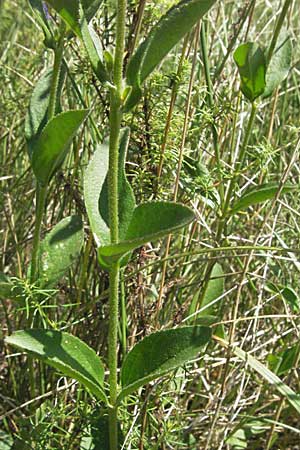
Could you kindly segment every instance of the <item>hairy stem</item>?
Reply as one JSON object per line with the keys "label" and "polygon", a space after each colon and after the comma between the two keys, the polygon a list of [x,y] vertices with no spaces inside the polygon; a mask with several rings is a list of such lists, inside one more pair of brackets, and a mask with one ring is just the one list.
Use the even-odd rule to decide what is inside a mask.
{"label": "hairy stem", "polygon": [[31,265],[30,282],[33,283],[37,280],[38,276],[38,255],[40,240],[40,234],[42,222],[45,206],[46,197],[47,193],[47,186],[42,186],[38,184],[36,191],[36,209],[35,226],[33,239],[33,243]]}
{"label": "hairy stem", "polygon": [[[118,193],[118,169],[119,147],[120,130],[122,117],[121,104],[122,93],[123,69],[125,38],[125,26],[127,5],[126,0],[118,0],[117,8],[116,29],[116,43],[114,59],[113,78],[114,87],[111,89],[110,104],[110,130],[109,153],[109,169],[108,173],[109,191],[109,214],[111,243],[117,243],[119,239]],[[109,358],[108,356],[109,369],[110,401],[111,407],[109,411],[109,428],[110,450],[117,450],[118,446],[117,405],[116,406],[118,382],[117,374],[118,356],[118,324],[119,312],[118,297],[120,270],[120,265],[117,263],[111,267],[109,277],[110,288],[109,291],[109,305],[110,309],[109,328],[108,346]]]}
{"label": "hairy stem", "polygon": [[52,80],[51,86],[49,103],[48,112],[48,122],[55,116],[57,104],[58,87],[59,83],[59,79],[63,58],[64,41],[65,33],[66,28],[64,22],[62,22],[60,32],[60,37],[57,46],[54,51],[54,60]]}

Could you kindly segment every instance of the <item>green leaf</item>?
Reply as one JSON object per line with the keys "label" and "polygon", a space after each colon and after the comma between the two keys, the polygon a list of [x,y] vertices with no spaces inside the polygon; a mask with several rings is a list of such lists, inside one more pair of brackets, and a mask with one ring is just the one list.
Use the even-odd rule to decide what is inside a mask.
{"label": "green leaf", "polygon": [[110,242],[110,232],[107,223],[100,214],[99,209],[99,198],[107,175],[108,169],[109,147],[105,144],[97,147],[89,163],[84,175],[84,196],[85,204],[90,224],[97,246],[109,244]]}
{"label": "green leaf", "polygon": [[[280,184],[273,182],[272,183],[268,183],[256,186],[247,190],[238,200],[233,207],[229,212],[230,215],[232,215],[251,206],[264,202],[268,200],[272,200],[276,195],[279,189]],[[281,191],[281,194],[284,194],[293,190],[294,190],[298,187],[294,185],[288,184],[284,185]]]}
{"label": "green leaf", "polygon": [[238,68],[241,80],[241,89],[246,98],[252,102],[264,92],[266,83],[265,81],[266,73],[266,62],[264,53],[256,43],[252,43],[250,42],[239,46],[235,51],[233,57]]}
{"label": "green leaf", "polygon": [[[30,102],[25,121],[25,136],[27,141],[29,156],[31,158],[35,141],[41,133],[47,122],[47,116],[50,96],[50,92],[52,81],[53,69],[48,69],[40,78],[35,87],[31,96]],[[61,111],[60,97],[65,79],[66,72],[64,68],[60,73],[57,100],[57,107],[56,114]]]}
{"label": "green leaf", "polygon": [[217,0],[183,0],[169,10],[158,22],[152,29],[146,38],[137,50],[129,62],[126,75],[127,84],[133,87],[132,91],[127,100],[124,108],[127,112],[137,103],[141,95],[141,90],[140,86],[151,73],[169,52],[193,27],[206,13]]}
{"label": "green leaf", "polygon": [[38,139],[34,142],[31,157],[31,162],[34,173],[39,183],[43,186],[47,185],[50,179],[63,162],[69,147],[76,133],[88,114],[89,110],[71,110],[58,115],[48,122]]}
{"label": "green leaf", "polygon": [[[109,150],[108,146],[104,144],[97,148],[89,164],[84,177],[84,193],[85,203],[91,227],[97,246],[110,244],[109,216],[108,207],[108,177],[107,179]],[[128,228],[135,206],[135,198],[131,187],[126,177],[125,167],[125,163],[129,139],[129,128],[125,128],[121,130],[119,149],[118,181],[119,199],[118,205],[119,207],[119,235],[122,240]]]}
{"label": "green leaf", "polygon": [[281,381],[281,379],[260,362],[248,353],[244,352],[243,350],[238,347],[233,347],[233,351],[235,355],[245,362],[253,369],[270,384],[274,386],[279,393],[286,398],[286,399],[295,410],[300,414],[300,396],[294,392],[291,388]]}
{"label": "green leaf", "polygon": [[[125,238],[136,204],[134,194],[130,184],[127,179],[126,175],[125,166],[127,152],[130,136],[130,130],[127,126],[121,132],[119,148],[118,171],[118,183],[119,199],[118,203],[119,211],[119,237],[121,240]],[[108,177],[107,175],[102,189],[99,200],[99,210],[100,214],[109,228],[108,192]]]}
{"label": "green leaf", "polygon": [[79,255],[82,247],[84,238],[82,219],[78,216],[74,215],[63,219],[56,225],[41,243],[39,261],[39,282],[42,287],[51,287],[55,285],[65,273],[74,261]]}
{"label": "green leaf", "polygon": [[280,36],[278,44],[273,54],[270,62],[267,69],[266,80],[266,84],[265,89],[263,95],[264,98],[270,96],[281,83],[287,76],[289,72],[291,66],[292,58],[292,46],[291,39],[289,33],[285,30]]}
{"label": "green leaf", "polygon": [[100,40],[98,36],[95,32],[92,24],[89,25],[86,19],[82,8],[80,8],[80,20],[81,36],[86,50],[93,70],[95,74],[99,81],[103,83],[109,80],[109,76],[103,63],[102,58],[102,50]]}
{"label": "green leaf", "polygon": [[49,365],[60,371],[64,375],[73,378],[82,384],[99,399],[107,401],[106,397],[103,391],[104,369],[102,362],[93,349],[76,337],[70,334],[53,330],[46,330],[32,329],[30,330],[18,331],[9,336],[5,339],[6,343],[31,354],[42,360]]}
{"label": "green leaf", "polygon": [[46,0],[49,5],[53,7],[56,11],[62,18],[70,28],[78,37],[81,37],[81,33],[79,21],[79,7],[81,2],[88,23],[93,17],[96,13],[100,6],[103,0]]}
{"label": "green leaf", "polygon": [[[198,292],[194,297],[189,310],[189,316],[195,314],[196,310],[204,307],[211,304],[214,300],[221,296],[224,292],[224,275],[222,267],[218,262],[213,267],[204,297],[201,305],[199,305],[199,295],[201,295],[201,288]],[[197,314],[197,317],[211,315],[215,315],[216,309],[216,305],[211,305],[211,306],[204,309],[204,310]],[[194,320],[195,316],[191,319]]]}
{"label": "green leaf", "polygon": [[169,330],[165,330],[154,333],[146,337],[134,347],[127,355],[124,360],[121,371],[122,390],[119,396],[119,401],[129,394],[145,384],[170,372],[186,363],[196,357],[199,352],[201,347],[209,342],[211,335],[211,330],[209,327],[195,326],[189,326]]}
{"label": "green leaf", "polygon": [[194,219],[194,215],[191,209],[183,205],[169,202],[152,202],[138,205],[134,211],[128,228],[124,237],[124,240],[116,244],[107,245],[99,248],[98,253],[100,261],[109,264],[119,259],[127,253],[143,245],[148,242],[159,239],[188,224]]}

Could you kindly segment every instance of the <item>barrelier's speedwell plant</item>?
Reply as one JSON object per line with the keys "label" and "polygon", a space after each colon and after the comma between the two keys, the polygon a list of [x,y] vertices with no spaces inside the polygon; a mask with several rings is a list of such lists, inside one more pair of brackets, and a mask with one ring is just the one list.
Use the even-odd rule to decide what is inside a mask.
{"label": "barrelier's speedwell plant", "polygon": [[104,365],[96,352],[75,336],[52,329],[31,329],[14,333],[6,339],[7,343],[17,347],[33,355],[78,381],[107,408],[109,417],[109,444],[111,450],[119,449],[118,436],[118,407],[124,398],[150,381],[162,376],[194,358],[211,337],[211,329],[205,326],[190,326],[159,331],[148,336],[131,349],[124,359],[118,381],[118,297],[120,269],[128,263],[132,251],[148,242],[164,237],[189,224],[194,218],[193,212],[186,206],[169,202],[152,202],[136,205],[134,194],[126,178],[125,167],[126,153],[130,136],[129,128],[121,128],[123,114],[130,111],[140,100],[142,84],[168,53],[214,4],[216,0],[185,0],[170,9],[158,22],[128,62],[125,79],[123,73],[125,34],[126,0],[119,0],[117,7],[115,48],[113,57],[107,53],[103,61],[99,39],[88,24],[99,7],[100,1],[86,0],[79,1],[51,0],[45,2],[58,13],[62,19],[58,33],[48,19],[44,3],[38,0],[30,0],[44,32],[46,45],[54,50],[55,55],[53,69],[45,74],[38,83],[33,93],[26,125],[26,134],[31,165],[37,181],[36,210],[36,224],[33,242],[32,259],[29,273],[30,281],[40,286],[53,286],[68,267],[71,261],[82,245],[82,229],[80,217],[70,217],[59,223],[40,244],[40,233],[49,182],[62,163],[73,138],[88,114],[87,110],[60,112],[59,94],[62,88],[64,75],[62,54],[65,40],[76,36],[82,40],[96,77],[110,89],[110,128],[108,141],[97,148],[85,174],[84,185],[85,203],[92,231],[96,240],[100,265],[109,272],[109,328],[108,345],[109,391],[104,388]]}
{"label": "barrelier's speedwell plant", "polygon": [[[95,75],[110,92],[109,137],[97,147],[85,173],[84,182],[84,198],[91,228],[96,242],[99,263],[109,274],[109,290],[108,383],[104,383],[105,369],[103,362],[93,349],[71,334],[53,329],[40,329],[39,317],[29,316],[29,330],[17,331],[6,339],[7,343],[25,351],[81,383],[99,402],[108,413],[109,419],[108,437],[110,450],[117,450],[120,446],[118,419],[118,408],[126,397],[147,383],[170,372],[194,358],[211,339],[211,328],[199,324],[158,331],[146,337],[128,352],[124,359],[118,376],[118,354],[119,286],[120,270],[126,266],[134,250],[145,244],[173,233],[192,222],[194,218],[193,212],[183,205],[169,202],[152,202],[136,205],[135,196],[126,177],[125,164],[131,129],[123,125],[123,113],[129,113],[137,105],[141,97],[143,83],[168,53],[192,28],[214,4],[216,0],[184,0],[171,8],[157,23],[129,60],[123,78],[126,6],[126,0],[118,0],[117,9],[114,57],[106,51],[103,56],[99,39],[89,24],[100,5],[100,0],[49,0],[45,2],[38,0],[29,0],[44,33],[46,46],[54,52],[53,68],[45,73],[37,84],[32,95],[26,122],[25,131],[30,161],[36,180],[36,217],[31,260],[27,280],[38,302],[41,291],[54,287],[78,255],[83,243],[82,220],[77,216],[70,216],[59,222],[41,242],[41,229],[46,207],[47,190],[53,176],[62,165],[72,141],[89,114],[88,109],[63,111],[59,100],[65,77],[63,54],[65,41],[76,37],[83,43]],[[238,48],[234,55],[241,77],[241,90],[253,105],[237,170],[241,167],[255,114],[255,100],[262,95],[269,95],[285,76],[288,64],[288,45],[280,56],[270,53],[266,64],[263,53],[255,44],[249,43]],[[223,206],[220,224],[220,235],[227,217],[258,203],[275,197],[279,185],[264,185],[248,192],[236,201],[231,193],[235,182],[235,176],[229,187]],[[300,398],[272,372],[237,346],[231,351],[267,380],[300,412]],[[7,276],[0,275],[0,294],[22,302],[23,293],[19,285]],[[207,302],[212,288],[209,270],[218,277],[219,266],[209,268],[207,286],[203,290],[203,305]],[[62,19],[58,28],[49,18],[46,2]],[[34,375],[29,357],[30,381],[34,391]],[[217,335],[213,337],[226,347],[230,345],[226,340]],[[213,317],[202,317],[198,323],[212,323]],[[217,281],[220,289],[222,294],[223,285]],[[284,190],[291,190],[291,186],[284,186]],[[214,311],[207,309],[206,314]],[[287,64],[281,64],[286,58]]]}

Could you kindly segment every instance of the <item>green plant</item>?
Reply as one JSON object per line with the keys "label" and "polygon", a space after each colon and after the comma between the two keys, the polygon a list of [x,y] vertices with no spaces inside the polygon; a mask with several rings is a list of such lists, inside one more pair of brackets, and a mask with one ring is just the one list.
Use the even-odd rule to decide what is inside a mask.
{"label": "green plant", "polygon": [[[36,11],[45,34],[45,44],[55,52],[54,67],[42,77],[33,93],[26,124],[26,135],[31,165],[37,181],[36,219],[31,266],[28,271],[29,291],[36,292],[35,305],[41,298],[38,292],[54,287],[78,255],[83,239],[81,220],[77,215],[64,219],[40,242],[40,235],[48,185],[62,163],[72,140],[80,126],[86,118],[93,124],[88,110],[61,112],[60,95],[64,82],[63,50],[66,39],[71,42],[75,35],[82,42],[96,78],[110,92],[110,134],[108,140],[98,145],[85,173],[84,182],[84,200],[91,228],[96,242],[98,263],[109,275],[109,313],[108,362],[109,373],[108,388],[104,376],[104,365],[93,349],[71,334],[53,329],[32,329],[16,332],[6,339],[8,343],[35,356],[62,373],[79,381],[103,406],[104,412],[109,414],[109,424],[96,418],[106,434],[105,446],[115,450],[119,447],[118,413],[120,406],[135,391],[149,382],[163,376],[194,358],[202,347],[210,342],[211,328],[219,319],[213,315],[219,315],[213,303],[223,294],[225,275],[221,265],[211,259],[208,263],[202,292],[195,296],[189,308],[190,326],[158,331],[144,338],[125,356],[118,379],[118,343],[120,275],[130,260],[133,251],[145,244],[167,236],[194,221],[193,211],[183,205],[161,201],[137,204],[125,171],[126,155],[130,140],[130,129],[126,125],[133,109],[141,99],[143,83],[167,54],[215,2],[195,0],[181,2],[160,19],[129,61],[123,78],[126,2],[120,0],[117,8],[115,52],[114,57],[107,51],[102,55],[100,40],[89,24],[100,3],[96,1],[68,2],[61,0],[47,1],[63,19],[58,30],[48,21],[40,1],[32,0],[31,4]],[[243,168],[256,115],[256,102],[259,97],[270,95],[286,75],[290,64],[290,52],[285,44],[277,49],[275,43],[267,55],[254,43],[244,44],[233,54],[241,75],[241,90],[251,103],[251,113],[239,154],[227,191],[223,191],[222,164],[214,115],[208,115],[213,135],[219,185],[213,185],[213,175],[203,169],[196,159],[186,158],[191,178],[199,185],[198,177],[212,189],[212,204],[218,204],[217,247],[211,251],[223,252],[232,248],[223,245],[226,235],[226,224],[239,213],[268,200],[276,200],[279,194],[295,190],[294,184],[262,183],[236,198],[239,175]],[[228,362],[232,352],[274,385],[278,391],[299,412],[299,399],[289,387],[258,361],[239,348],[232,348],[237,307],[228,341],[221,326],[214,334],[214,340],[226,348]],[[214,102],[206,42],[206,28],[203,24],[200,35],[209,106],[213,109]],[[3,296],[14,297],[20,296],[20,291],[15,288],[13,280],[3,275],[0,279],[0,291]],[[244,246],[233,250],[272,250],[258,245]],[[29,325],[40,326],[39,320],[29,316]],[[34,374],[31,367],[30,376],[34,394]],[[91,438],[98,440],[97,432],[91,431]],[[194,38],[196,56],[198,27]],[[201,249],[203,254],[208,255],[210,250]],[[190,251],[185,258],[198,253]],[[98,427],[93,420],[91,430]],[[205,310],[199,312],[199,305]],[[181,142],[182,151],[185,142]]]}
{"label": "green plant", "polygon": [[[124,361],[121,372],[122,390],[118,392],[117,366],[118,362],[117,340],[120,267],[128,261],[133,250],[150,241],[163,237],[190,223],[194,217],[193,212],[188,208],[179,204],[162,202],[148,203],[136,206],[133,193],[126,179],[124,167],[129,137],[129,129],[121,131],[122,113],[133,108],[140,98],[141,92],[140,85],[173,47],[205,13],[215,1],[183,1],[166,13],[128,63],[126,79],[127,85],[124,90],[122,77],[125,36],[126,0],[119,0],[117,8],[115,53],[111,71],[105,70],[95,38],[88,29],[90,7],[94,13],[99,2],[69,3],[55,0],[47,2],[61,15],[62,21],[56,47],[53,73],[40,83],[36,89],[50,93],[48,105],[40,94],[35,93],[31,106],[27,136],[32,167],[37,180],[37,201],[36,228],[33,246],[30,280],[35,283],[41,280],[53,281],[53,267],[60,258],[61,247],[53,245],[50,253],[48,244],[56,240],[54,235],[40,247],[47,249],[40,251],[39,236],[48,183],[56,170],[61,165],[70,142],[78,128],[87,115],[87,111],[72,111],[56,115],[58,90],[64,38],[72,32],[83,39],[94,71],[97,77],[108,84],[110,91],[110,125],[109,144],[99,147],[87,171],[85,179],[85,199],[92,230],[97,239],[99,263],[109,272],[109,297],[110,311],[108,345],[109,395],[105,392],[103,381],[104,370],[99,357],[81,341],[68,334],[57,331],[37,330],[20,331],[7,338],[7,343],[23,349],[78,380],[108,407],[110,446],[111,450],[118,449],[118,405],[121,400],[139,387],[192,359],[209,340],[211,332],[208,327],[195,326],[157,332],[147,337],[131,350]],[[45,250],[48,262],[41,268]],[[40,13],[42,8],[38,1],[33,3]],[[44,28],[49,31],[44,19]]]}

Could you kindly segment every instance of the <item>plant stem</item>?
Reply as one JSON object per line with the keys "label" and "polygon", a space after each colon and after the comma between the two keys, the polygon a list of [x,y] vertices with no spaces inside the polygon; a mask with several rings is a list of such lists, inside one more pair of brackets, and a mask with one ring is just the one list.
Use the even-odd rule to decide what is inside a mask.
{"label": "plant stem", "polygon": [[281,29],[289,8],[292,2],[292,0],[286,0],[284,4],[280,15],[276,24],[275,30],[268,50],[267,59],[267,65],[269,64],[273,54],[275,50],[276,45]]}
{"label": "plant stem", "polygon": [[[30,282],[33,283],[38,279],[38,255],[40,240],[40,234],[47,193],[47,186],[41,186],[38,182],[36,192],[36,209],[35,228],[34,232],[33,243],[31,267]],[[56,111],[57,101],[57,93],[59,82],[59,78],[63,56],[63,50],[65,31],[66,27],[62,21],[60,37],[57,48],[55,50],[54,62],[52,79],[47,118],[49,122],[54,116]]]}
{"label": "plant stem", "polygon": [[32,284],[37,280],[38,276],[38,255],[40,239],[40,234],[42,222],[43,215],[44,211],[47,192],[47,186],[42,186],[37,183],[36,196],[36,209],[35,226],[33,240],[33,244],[31,266],[30,281]]}
{"label": "plant stem", "polygon": [[118,382],[117,376],[118,354],[117,350],[118,338],[118,300],[119,278],[120,269],[118,262],[110,269],[110,294],[109,298],[110,304],[109,329],[108,345],[109,353],[108,359],[109,369],[110,402],[112,406],[109,411],[109,434],[110,450],[118,450],[118,440],[117,417],[117,404],[116,406]]}
{"label": "plant stem", "polygon": [[[108,172],[109,194],[108,193],[109,209],[110,237],[112,243],[117,243],[119,238],[118,191],[118,175],[119,143],[120,131],[122,116],[121,106],[123,71],[124,50],[125,42],[125,31],[126,13],[127,5],[126,0],[118,0],[116,26],[116,43],[114,59],[113,78],[114,86],[111,90],[110,101],[110,129],[109,152],[109,168]],[[118,324],[119,312],[118,297],[120,270],[119,262],[111,267],[109,275],[109,305],[110,311],[109,324],[108,353],[110,396],[110,403],[112,406],[109,411],[109,432],[110,450],[118,450],[117,404],[116,406],[118,381],[117,375],[118,355]]]}
{"label": "plant stem", "polygon": [[51,86],[49,103],[48,112],[48,121],[52,119],[55,116],[57,104],[57,97],[58,91],[59,79],[63,58],[64,40],[66,27],[63,21],[60,28],[60,35],[57,47],[55,48],[54,55],[54,60],[52,80]]}

